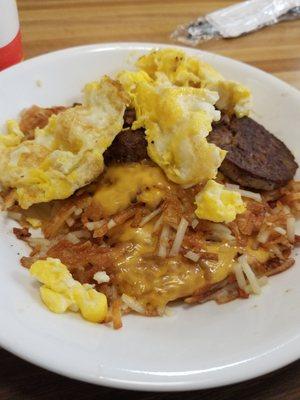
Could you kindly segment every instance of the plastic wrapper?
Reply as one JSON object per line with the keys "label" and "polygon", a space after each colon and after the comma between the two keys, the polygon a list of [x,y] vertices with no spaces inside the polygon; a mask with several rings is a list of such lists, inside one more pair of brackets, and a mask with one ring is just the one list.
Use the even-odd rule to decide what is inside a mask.
{"label": "plastic wrapper", "polygon": [[266,26],[272,25],[281,21],[300,18],[300,0],[250,0],[238,3],[229,7],[220,9],[204,16],[199,17],[198,19],[186,25],[179,26],[172,34],[172,38],[189,45],[196,45],[201,42],[218,38],[232,38],[240,36],[259,29]]}

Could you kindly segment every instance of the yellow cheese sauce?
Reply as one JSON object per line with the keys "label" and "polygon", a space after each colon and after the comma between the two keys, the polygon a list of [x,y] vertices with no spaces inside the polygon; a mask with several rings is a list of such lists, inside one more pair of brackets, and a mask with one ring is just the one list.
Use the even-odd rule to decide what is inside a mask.
{"label": "yellow cheese sauce", "polygon": [[115,165],[108,167],[94,196],[93,201],[103,210],[103,216],[111,216],[129,207],[132,202],[136,201],[145,203],[150,209],[154,209],[160,203],[164,196],[165,191],[170,188],[169,184],[163,172],[159,167],[146,163],[134,163],[130,164]]}
{"label": "yellow cheese sauce", "polygon": [[145,314],[154,315],[165,307],[167,303],[173,300],[189,296],[195,292],[205,288],[207,284],[213,284],[219,282],[227,277],[231,273],[233,260],[237,252],[236,247],[231,247],[225,244],[219,245],[215,244],[208,246],[207,251],[217,253],[219,258],[218,261],[211,261],[204,263],[191,261],[181,255],[174,257],[162,258],[155,255],[157,252],[157,236],[152,233],[154,222],[152,221],[143,227],[135,228],[131,227],[129,223],[120,228],[113,230],[110,235],[110,243],[128,242],[133,244],[124,255],[116,260],[115,265],[115,283],[118,289],[119,293],[124,293],[136,299],[145,309]]}
{"label": "yellow cheese sauce", "polygon": [[214,261],[209,261],[209,260],[205,262],[206,270],[206,278],[209,284],[214,284],[219,282],[226,278],[231,272],[234,259],[238,251],[237,247],[226,244],[222,244],[218,243],[219,244],[210,244],[206,246],[206,250],[211,253],[216,253],[218,256],[218,262]]}
{"label": "yellow cheese sauce", "polygon": [[253,240],[249,240],[249,242],[245,250],[249,256],[253,257],[259,262],[263,264],[267,262],[270,257],[270,253],[262,248],[254,249],[252,248],[253,244]]}
{"label": "yellow cheese sauce", "polygon": [[[206,288],[207,286],[220,282],[231,274],[233,261],[237,253],[238,248],[224,244],[208,244],[204,251],[217,254],[218,261],[193,262],[182,255],[164,258],[157,256],[158,240],[158,234],[153,233],[154,223],[158,217],[142,227],[131,227],[129,222],[108,231],[109,244],[128,243],[128,249],[115,260],[114,282],[120,294],[125,294],[134,298],[144,307],[146,315],[154,315],[165,308],[167,303],[176,299],[187,297]],[[174,190],[174,185],[169,182],[160,168],[148,162],[117,165],[113,165],[107,168],[96,190],[93,199],[97,206],[101,208],[102,216],[109,217],[129,207],[132,203],[143,202],[148,208],[153,209],[163,200],[167,192]]]}

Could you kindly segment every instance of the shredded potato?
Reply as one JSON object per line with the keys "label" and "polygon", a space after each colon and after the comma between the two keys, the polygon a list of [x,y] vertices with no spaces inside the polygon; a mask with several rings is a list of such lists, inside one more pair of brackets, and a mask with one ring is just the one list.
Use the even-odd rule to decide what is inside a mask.
{"label": "shredded potato", "polygon": [[[50,257],[60,259],[68,268],[74,279],[83,284],[93,285],[108,298],[108,311],[105,321],[117,329],[122,328],[122,316],[131,312],[151,316],[164,314],[168,303],[181,298],[188,304],[201,303],[214,299],[219,305],[238,298],[246,299],[251,295],[260,293],[269,276],[283,272],[294,264],[292,248],[300,243],[300,237],[295,231],[295,221],[300,213],[300,182],[292,181],[285,187],[269,192],[255,193],[241,189],[224,178],[220,178],[228,189],[238,191],[243,197],[246,210],[229,223],[216,223],[196,218],[194,201],[196,194],[203,189],[203,184],[185,188],[170,183],[159,202],[151,208],[139,198],[139,192],[126,208],[112,215],[105,215],[100,205],[93,201],[101,177],[91,184],[79,190],[66,200],[58,200],[42,206],[36,205],[25,211],[17,206],[12,192],[2,193],[2,204],[8,216],[22,226],[14,229],[15,235],[31,247],[30,256],[21,258],[21,264],[28,269],[36,261]],[[30,112],[22,117],[29,136],[33,133],[28,123],[32,117]],[[221,248],[235,249],[229,262],[222,254]],[[40,224],[42,236],[32,235],[33,227],[30,222]]]}

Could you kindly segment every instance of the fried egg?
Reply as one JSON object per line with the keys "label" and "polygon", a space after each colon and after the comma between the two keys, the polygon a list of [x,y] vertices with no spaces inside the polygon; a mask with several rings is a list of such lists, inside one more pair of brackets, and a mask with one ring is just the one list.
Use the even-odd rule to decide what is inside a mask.
{"label": "fried egg", "polygon": [[209,180],[201,191],[196,195],[195,202],[197,208],[195,212],[198,218],[209,220],[215,222],[223,222],[227,223],[233,221],[236,217],[237,214],[243,213],[246,209],[241,197],[240,193],[228,190],[222,185],[212,180]]}
{"label": "fried egg", "polygon": [[190,87],[197,87],[206,88],[218,92],[219,98],[216,105],[220,110],[226,111],[227,114],[235,114],[239,117],[248,115],[251,107],[251,92],[247,87],[237,82],[226,80],[217,70],[207,63],[195,57],[188,57],[183,51],[173,48],[167,48],[155,51],[143,56],[137,61],[136,65],[139,70],[145,72],[153,79],[157,78],[157,74],[164,74],[171,82],[177,86]]}
{"label": "fried egg", "polygon": [[91,285],[83,284],[73,279],[72,275],[68,270],[66,266],[57,259],[49,258],[45,260],[39,260],[32,264],[30,271],[31,275],[35,277],[42,285],[40,289],[41,298],[48,309],[55,313],[63,313],[69,310],[75,312],[79,311],[84,318],[91,322],[102,322],[105,318],[107,314],[107,299],[104,294],[93,289]]}
{"label": "fried egg", "polygon": [[46,127],[42,129],[36,128],[34,139],[22,141],[23,135],[15,121],[9,121],[7,134],[0,136],[0,148],[1,152],[0,169],[6,173],[1,175],[0,181],[4,188],[14,188],[16,199],[21,207],[25,209],[36,203],[48,202],[54,199],[63,199],[69,197],[76,190],[94,180],[104,169],[103,152],[109,147],[115,137],[122,129],[124,112],[129,100],[120,83],[105,76],[101,81],[87,84],[84,89],[84,99],[83,104],[70,108],[59,114],[51,116]]}
{"label": "fried egg", "polygon": [[120,81],[131,98],[131,102],[136,111],[137,119],[133,125],[133,130],[142,127],[146,128],[147,150],[151,159],[162,168],[169,179],[176,183],[189,186],[216,177],[218,168],[227,153],[214,145],[207,142],[206,137],[212,128],[211,123],[220,119],[220,112],[215,109],[214,105],[218,99],[218,94],[205,88],[183,87],[174,86],[164,75],[159,75],[157,80],[152,78],[143,71],[132,72],[124,71],[119,76]]}

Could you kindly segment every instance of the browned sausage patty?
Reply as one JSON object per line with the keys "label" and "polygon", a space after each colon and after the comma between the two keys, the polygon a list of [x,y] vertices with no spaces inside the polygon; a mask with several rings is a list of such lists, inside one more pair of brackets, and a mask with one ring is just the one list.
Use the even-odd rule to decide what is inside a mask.
{"label": "browned sausage patty", "polygon": [[[284,144],[261,125],[248,117],[230,119],[226,116],[222,116],[222,120],[214,125],[212,131],[208,137],[209,141],[228,151],[227,155],[220,168],[224,175],[242,186],[259,190],[271,190],[285,185],[288,181],[292,179],[298,166],[292,154]],[[143,128],[135,131],[128,129],[121,132],[115,139],[112,145],[108,148],[104,154],[105,161],[107,165],[116,162],[137,162],[149,157],[147,156],[147,144]],[[134,112],[130,110],[125,113],[125,126],[130,126],[135,118]]]}
{"label": "browned sausage patty", "polygon": [[132,130],[131,127],[136,118],[135,110],[129,108],[125,110],[124,117],[124,123],[123,128],[126,128],[118,134],[111,145],[104,153],[104,160],[106,165],[109,165],[113,163],[138,162],[148,158],[147,149],[147,142],[145,136],[145,130],[143,129]]}
{"label": "browned sausage patty", "polygon": [[238,183],[243,186],[255,189],[270,190],[283,186],[292,179],[298,166],[292,154],[286,145],[265,129],[264,127],[247,116],[242,118],[222,119],[220,123],[215,124],[212,131],[208,137],[209,141],[228,151],[227,155],[220,168],[221,172],[233,181]]}
{"label": "browned sausage patty", "polygon": [[[219,123],[214,124],[213,129],[208,137],[209,141],[228,151],[227,155],[220,168],[223,173],[233,181],[243,186],[256,189],[269,190],[282,186],[292,179],[298,167],[291,152],[284,144],[261,125],[250,118],[244,117],[240,119],[234,118],[230,119],[223,115]],[[139,129],[134,131],[130,129],[136,117],[134,109],[126,109],[124,116],[124,130],[117,135],[112,144],[104,153],[104,157],[106,165],[116,162],[137,162],[147,158],[147,144],[144,129]],[[20,126],[27,139],[34,139],[34,130],[37,126],[41,128],[46,125],[50,116],[65,110],[65,107],[44,108],[33,106],[22,114]]]}
{"label": "browned sausage patty", "polygon": [[125,110],[124,117],[124,128],[129,127],[131,127],[133,123],[136,119],[136,114],[134,109],[128,108]]}
{"label": "browned sausage patty", "polygon": [[145,138],[145,134],[144,129],[130,130],[132,129],[128,128],[120,132],[115,138],[113,142],[109,148],[103,153],[105,164],[109,165],[113,163],[138,162],[148,158],[147,149],[147,142]]}

